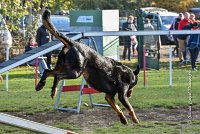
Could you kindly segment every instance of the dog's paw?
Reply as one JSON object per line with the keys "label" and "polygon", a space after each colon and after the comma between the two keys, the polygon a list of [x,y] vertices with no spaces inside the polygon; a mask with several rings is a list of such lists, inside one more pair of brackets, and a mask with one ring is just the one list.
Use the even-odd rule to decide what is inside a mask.
{"label": "dog's paw", "polygon": [[125,116],[123,115],[121,115],[120,117],[119,115],[121,123],[125,125],[129,124],[128,123],[128,122]]}
{"label": "dog's paw", "polygon": [[134,119],[133,117],[133,122],[137,124],[139,124],[139,120],[138,119]]}
{"label": "dog's paw", "polygon": [[45,86],[46,82],[44,80],[43,82],[39,82],[36,87],[35,90],[38,91],[39,91]]}
{"label": "dog's paw", "polygon": [[53,89],[53,87],[51,93],[51,98],[54,99],[57,93],[57,88]]}

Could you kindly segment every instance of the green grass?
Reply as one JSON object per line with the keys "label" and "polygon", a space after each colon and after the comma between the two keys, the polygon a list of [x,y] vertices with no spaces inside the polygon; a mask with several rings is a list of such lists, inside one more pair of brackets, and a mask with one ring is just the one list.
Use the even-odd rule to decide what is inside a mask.
{"label": "green grass", "polygon": [[[153,71],[151,70],[147,71],[147,84],[145,89],[143,83],[143,71],[141,71],[139,75],[139,79],[138,83],[133,92],[133,96],[129,100],[132,105],[137,109],[150,108],[154,107],[169,110],[172,108],[188,106],[188,85],[189,77],[188,77],[190,66],[182,68],[180,67],[174,68],[173,73],[173,85],[171,89],[169,86],[169,71],[166,67],[167,63],[162,63],[160,71]],[[9,73],[9,92],[5,91],[5,80],[0,86],[0,112],[23,112],[29,115],[32,115],[38,112],[41,112],[54,110],[55,98],[53,101],[50,97],[50,87],[52,86],[53,78],[48,78],[47,83],[43,90],[37,93],[34,89],[34,72],[32,69],[24,67],[12,69]],[[97,130],[98,126],[95,126],[92,133],[105,133],[109,134],[114,133],[147,133],[151,132],[156,133],[190,133],[194,134],[200,132],[200,120],[194,120],[192,125],[188,126],[182,122],[164,122],[141,121],[140,125],[131,125],[125,126],[118,122],[116,122],[113,126],[108,128],[98,129]],[[200,71],[192,72],[192,102],[196,107],[200,107],[200,98],[199,100],[200,92],[199,88],[200,86],[199,78],[200,76]],[[11,133],[15,134],[22,133],[30,133],[29,131],[5,125],[6,124],[0,124],[0,133]],[[62,128],[66,128],[81,133],[81,128],[78,126],[74,126],[62,122],[58,122],[53,125]],[[69,106],[75,106],[77,102],[77,93],[72,93],[66,98],[70,101]],[[105,102],[103,93],[95,96],[95,101],[104,103]],[[80,78],[76,80],[68,80],[67,84],[81,84],[81,78]],[[89,103],[89,98],[84,96],[83,99],[84,102]],[[122,107],[121,103],[116,99],[116,102]],[[66,105],[61,99],[61,105]],[[4,79],[6,74],[3,74]],[[65,93],[62,98],[65,98]]]}
{"label": "green grass", "polygon": [[200,121],[195,121],[192,123],[198,123],[198,125],[196,127],[195,125],[193,126],[185,124],[185,122],[141,122],[140,125],[136,125],[134,126],[132,125],[124,126],[119,123],[116,123],[112,128],[106,129],[97,129],[96,132],[98,134],[131,134],[133,133],[138,134],[140,133],[147,134],[150,132],[154,133],[155,134],[167,133],[172,134],[187,134],[189,133],[194,134],[198,134],[200,130]]}

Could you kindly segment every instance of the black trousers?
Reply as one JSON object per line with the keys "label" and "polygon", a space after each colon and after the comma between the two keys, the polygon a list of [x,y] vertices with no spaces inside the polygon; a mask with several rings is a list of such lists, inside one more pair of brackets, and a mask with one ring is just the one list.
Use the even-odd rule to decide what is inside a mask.
{"label": "black trousers", "polygon": [[199,53],[199,49],[197,48],[192,48],[194,49],[189,48],[189,50],[191,58],[191,62],[192,68],[195,68],[196,67],[195,63],[197,59]]}
{"label": "black trousers", "polygon": [[125,61],[127,52],[128,50],[128,60],[130,60],[131,52],[131,44],[130,46],[128,45],[124,45],[123,58]]}
{"label": "black trousers", "polygon": [[176,35],[172,36],[174,37],[175,45],[175,47],[173,51],[174,51],[174,54],[176,50],[176,52],[177,56],[179,51],[179,49],[178,51],[179,47],[177,37]]}

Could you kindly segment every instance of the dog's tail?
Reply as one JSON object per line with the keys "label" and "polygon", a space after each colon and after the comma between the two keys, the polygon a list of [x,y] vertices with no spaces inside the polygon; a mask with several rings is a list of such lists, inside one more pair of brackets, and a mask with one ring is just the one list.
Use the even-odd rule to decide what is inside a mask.
{"label": "dog's tail", "polygon": [[74,43],[75,45],[74,41],[69,38],[64,36],[63,34],[58,32],[52,23],[50,18],[50,14],[51,14],[50,10],[46,9],[48,10],[45,10],[42,16],[43,25],[45,26],[47,30],[49,30],[52,35],[53,35],[58,39],[66,46],[72,46]]}
{"label": "dog's tail", "polygon": [[134,75],[138,75],[140,71],[140,66],[139,63],[134,71],[133,70]]}

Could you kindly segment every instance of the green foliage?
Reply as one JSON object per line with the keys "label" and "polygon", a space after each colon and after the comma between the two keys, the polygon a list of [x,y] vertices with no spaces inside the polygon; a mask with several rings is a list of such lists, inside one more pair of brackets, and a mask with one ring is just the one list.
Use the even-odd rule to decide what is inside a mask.
{"label": "green foliage", "polygon": [[200,130],[200,122],[199,120],[197,121],[192,121],[194,122],[198,122],[198,124],[196,125],[188,125],[183,122],[155,122],[157,121],[153,122],[140,122],[140,125],[134,125],[123,126],[119,123],[116,123],[110,128],[96,129],[96,130],[95,134],[126,134],[124,133],[131,134],[138,134],[142,133],[147,134],[150,132],[156,134],[166,133],[175,134],[181,133],[182,134],[197,134]]}
{"label": "green foliage", "polygon": [[38,22],[40,18],[39,18],[38,14],[41,14],[44,9],[44,8],[48,7],[49,8],[53,11],[62,10],[69,10],[70,6],[70,0],[27,0],[2,0],[0,3],[1,4],[0,13],[5,19],[9,29],[14,37],[19,36],[19,37],[22,36],[22,32],[20,36],[19,31],[22,30],[22,23],[23,17],[25,17],[29,18],[28,21],[28,26],[26,26],[26,35],[31,36],[36,34],[36,31],[38,27]]}
{"label": "green foliage", "polygon": [[167,9],[171,11],[182,12],[186,12],[189,8],[193,7],[197,4],[195,0],[152,0],[155,4],[155,6]]}
{"label": "green foliage", "polygon": [[27,130],[21,128],[13,127],[15,126],[10,126],[3,124],[0,123],[0,133],[3,134],[38,134],[38,133]]}
{"label": "green foliage", "polygon": [[103,9],[111,9],[128,10],[132,10],[136,8],[136,0],[108,0],[107,1],[103,0],[85,0],[84,2],[81,0],[74,0],[72,3],[73,10],[74,9],[98,9],[102,10]]}

